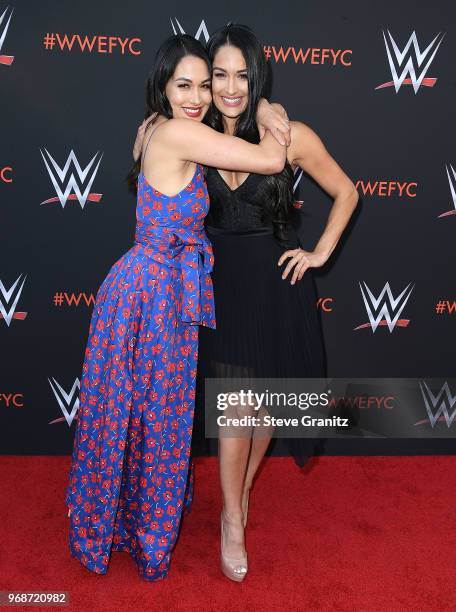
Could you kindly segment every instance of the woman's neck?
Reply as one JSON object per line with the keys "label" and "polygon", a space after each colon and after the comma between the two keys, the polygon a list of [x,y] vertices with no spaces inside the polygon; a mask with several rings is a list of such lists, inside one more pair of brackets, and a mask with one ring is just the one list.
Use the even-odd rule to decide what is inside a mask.
{"label": "woman's neck", "polygon": [[222,116],[224,131],[224,133],[231,135],[234,135],[235,130],[237,121],[237,118],[233,118],[224,116]]}

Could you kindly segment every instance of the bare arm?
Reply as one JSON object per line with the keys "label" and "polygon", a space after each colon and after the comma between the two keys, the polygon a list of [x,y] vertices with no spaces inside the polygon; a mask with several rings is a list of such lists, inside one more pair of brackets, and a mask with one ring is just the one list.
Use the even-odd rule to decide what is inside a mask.
{"label": "bare arm", "polygon": [[[283,106],[277,103],[269,103],[265,98],[261,98],[258,105],[256,119],[261,141],[268,129],[278,142],[282,145],[290,146],[290,127],[287,114]],[[142,122],[138,128],[133,150],[133,157],[136,162],[141,154],[145,131],[151,120],[157,116],[157,113],[153,113]]]}
{"label": "bare arm", "polygon": [[315,179],[318,184],[334,199],[326,226],[316,246],[312,252],[306,252],[301,249],[285,252],[278,261],[280,266],[287,257],[292,257],[284,271],[283,278],[287,276],[288,272],[294,267],[292,283],[300,279],[308,267],[319,267],[325,263],[335,248],[358,202],[359,197],[354,184],[328,152],[318,135],[308,126],[300,122],[292,122],[291,131],[291,145],[289,151],[289,160],[292,165],[298,166]]}
{"label": "bare arm", "polygon": [[352,214],[357,204],[359,197],[354,184],[328,152],[318,135],[309,127],[300,122],[292,122],[292,145],[290,153],[293,164],[298,166],[315,179],[320,186],[334,199],[325,229],[314,250],[320,252],[328,258],[334,249]]}
{"label": "bare arm", "polygon": [[286,147],[279,144],[272,134],[268,132],[259,144],[252,144],[240,138],[220,133],[201,123],[186,119],[170,119],[157,129],[157,136],[165,147],[172,151],[182,161],[192,161],[222,169],[265,174],[273,174],[279,172],[283,169],[286,159]]}

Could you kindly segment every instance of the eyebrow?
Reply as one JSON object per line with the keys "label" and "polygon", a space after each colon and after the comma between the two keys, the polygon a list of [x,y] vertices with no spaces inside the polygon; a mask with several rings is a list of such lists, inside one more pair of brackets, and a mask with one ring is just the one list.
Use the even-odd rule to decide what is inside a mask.
{"label": "eyebrow", "polygon": [[[192,80],[188,78],[184,77],[179,77],[173,80],[178,81],[180,80],[183,81],[190,83],[192,83]],[[208,78],[201,82],[203,83],[207,82],[211,80],[212,79]]]}
{"label": "eyebrow", "polygon": [[[212,70],[219,70],[223,72],[227,72],[224,69],[219,67],[213,66]],[[247,71],[247,67],[246,69],[238,70],[237,73],[246,73]]]}

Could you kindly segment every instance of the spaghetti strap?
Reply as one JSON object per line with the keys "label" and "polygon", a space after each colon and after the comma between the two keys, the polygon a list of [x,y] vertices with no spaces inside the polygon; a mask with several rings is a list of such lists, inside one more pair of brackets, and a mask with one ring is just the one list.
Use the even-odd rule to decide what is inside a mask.
{"label": "spaghetti strap", "polygon": [[159,126],[155,126],[151,131],[150,135],[143,153],[142,152],[141,161],[141,173],[142,171],[143,165],[143,161],[145,157],[147,150],[148,147],[152,136],[155,131]]}

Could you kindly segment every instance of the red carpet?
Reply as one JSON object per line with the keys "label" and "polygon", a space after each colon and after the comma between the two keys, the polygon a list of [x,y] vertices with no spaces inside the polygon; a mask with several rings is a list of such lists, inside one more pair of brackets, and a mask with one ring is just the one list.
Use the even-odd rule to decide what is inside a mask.
{"label": "red carpet", "polygon": [[0,570],[0,590],[47,591],[70,591],[69,608],[79,611],[152,609],[157,610],[298,610],[367,612],[376,611],[439,611],[456,609],[454,570],[456,547],[456,457],[324,457],[312,459],[306,469],[300,471],[289,458],[270,458],[266,461],[251,497],[247,542],[249,573],[243,584],[232,583],[220,573],[218,556],[220,500],[216,458],[202,458],[197,461],[194,503],[191,514],[187,516],[173,558],[170,575],[164,582],[148,583],[140,579],[134,562],[127,553],[113,552],[107,575],[94,575],[70,556],[67,543],[68,527],[64,500],[70,457],[7,457],[0,457],[2,488]]}

